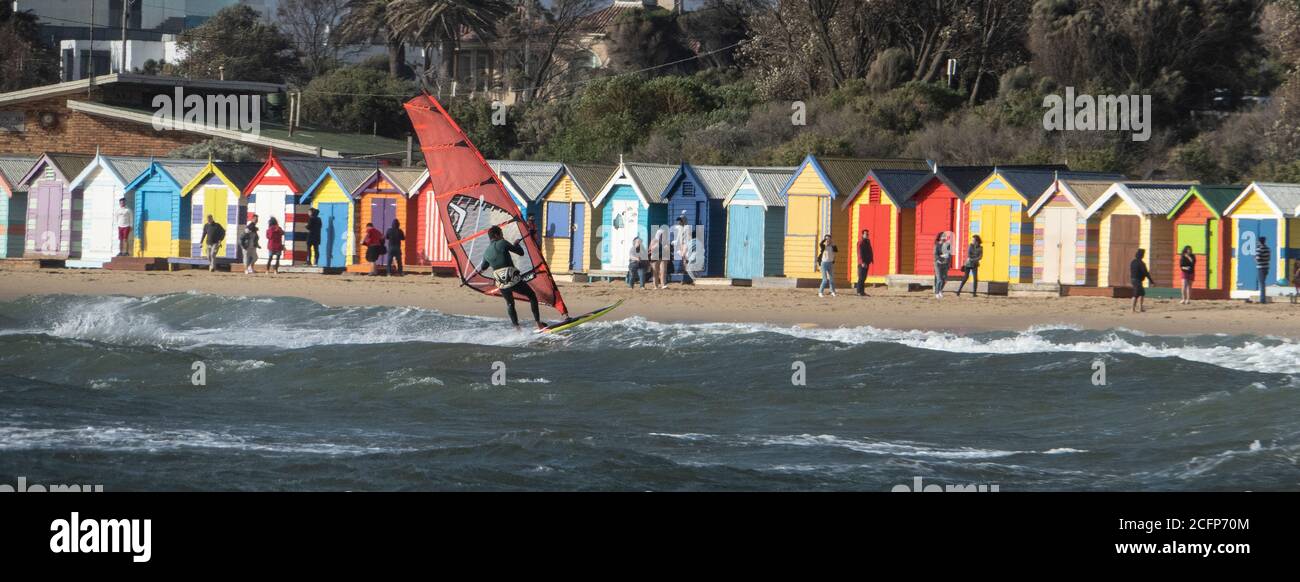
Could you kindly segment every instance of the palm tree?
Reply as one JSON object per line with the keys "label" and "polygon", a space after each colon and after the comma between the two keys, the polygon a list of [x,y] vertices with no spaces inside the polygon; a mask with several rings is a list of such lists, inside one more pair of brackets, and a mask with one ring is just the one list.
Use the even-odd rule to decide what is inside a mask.
{"label": "palm tree", "polygon": [[497,21],[510,13],[513,9],[509,0],[391,0],[387,5],[385,25],[402,38],[409,41],[422,43],[425,49],[425,81],[431,76],[432,65],[429,61],[434,47],[438,48],[439,58],[438,77],[443,80],[452,78],[452,66],[456,49],[462,34],[468,32],[476,35],[486,41],[494,35]]}
{"label": "palm tree", "polygon": [[411,69],[406,65],[404,37],[388,25],[388,15],[391,7],[397,0],[348,0],[345,8],[346,12],[339,25],[337,34],[341,42],[369,42],[378,34],[383,34],[388,56],[390,76],[396,79],[411,77]]}

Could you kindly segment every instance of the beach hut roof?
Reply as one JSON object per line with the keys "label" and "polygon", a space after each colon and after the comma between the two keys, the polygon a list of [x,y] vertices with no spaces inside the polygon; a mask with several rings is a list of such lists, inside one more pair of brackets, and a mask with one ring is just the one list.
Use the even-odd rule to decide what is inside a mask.
{"label": "beach hut roof", "polygon": [[730,192],[739,182],[745,173],[745,167],[725,166],[709,166],[683,165],[684,169],[689,168],[690,172],[694,174],[703,188],[707,197],[711,199],[725,200]]}
{"label": "beach hut roof", "polygon": [[[866,176],[874,170],[925,170],[928,176],[932,168],[928,161],[920,159],[886,159],[817,157],[810,155],[805,161],[805,165],[812,163],[831,190],[832,197],[852,196],[862,184]],[[783,191],[788,190],[796,176],[792,175]]]}
{"label": "beach hut roof", "polygon": [[288,178],[295,186],[306,190],[322,177],[327,168],[369,168],[372,172],[379,166],[375,161],[352,161],[336,159],[293,157],[278,157],[274,158],[284,170]]}
{"label": "beach hut roof", "polygon": [[1048,190],[1054,186],[1056,180],[1123,180],[1124,176],[1112,173],[1047,170],[1035,167],[1015,166],[1000,166],[995,169],[996,175],[1019,193],[1032,208]]}
{"label": "beach hut roof", "polygon": [[536,202],[558,180],[564,167],[562,163],[556,162],[514,161],[490,160],[488,162],[492,169],[514,194],[523,198],[525,203]]}
{"label": "beach hut roof", "polygon": [[986,180],[995,170],[1041,172],[1069,172],[1069,166],[1060,164],[1046,164],[1042,165],[1005,165],[1001,166],[981,165],[958,166],[936,165],[935,173],[961,200],[968,194]]}
{"label": "beach hut roof", "polygon": [[161,167],[178,185],[182,187],[188,184],[195,179],[207,168],[208,162],[201,160],[175,159],[162,159],[157,161]]}
{"label": "beach hut roof", "polygon": [[1187,191],[1167,214],[1168,218],[1173,219],[1175,214],[1191,199],[1197,198],[1217,217],[1222,218],[1223,214],[1242,191],[1245,186],[1237,185],[1194,185]]}
{"label": "beach hut roof", "polygon": [[3,186],[6,194],[11,194],[14,190],[23,191],[15,185],[28,173],[38,159],[33,157],[14,156],[0,156],[0,186]]}
{"label": "beach hut roof", "polygon": [[786,201],[782,193],[784,187],[797,168],[793,167],[753,167],[749,168],[743,168],[743,172],[730,189],[723,203],[728,205],[747,178],[753,185],[761,201],[765,207],[786,207]]}
{"label": "beach hut roof", "polygon": [[1231,213],[1241,203],[1252,190],[1258,190],[1269,205],[1280,215],[1287,215],[1296,216],[1300,215],[1300,184],[1270,183],[1255,182],[1242,191],[1224,213]]}
{"label": "beach hut roof", "polygon": [[[632,162],[622,164],[622,168],[626,171],[637,189],[643,196],[646,204],[661,204],[665,202],[665,194],[681,167],[667,164],[641,163]],[[601,194],[595,202],[599,204],[609,188],[603,188]]]}
{"label": "beach hut roof", "polygon": [[121,185],[125,186],[133,182],[136,177],[148,169],[154,160],[153,158],[139,157],[106,156],[97,153],[90,163],[86,165],[78,175],[69,182],[69,187],[76,188],[82,186],[97,169],[107,170],[112,177]]}
{"label": "beach hut roof", "polygon": [[1085,211],[1089,215],[1094,214],[1112,198],[1118,196],[1136,209],[1142,214],[1167,216],[1195,183],[1184,182],[1178,183],[1150,182],[1115,182]]}
{"label": "beach hut roof", "polygon": [[37,169],[42,165],[42,160],[47,161],[65,181],[71,181],[83,171],[87,165],[93,161],[94,156],[59,153],[47,153],[36,160],[19,181],[22,184],[29,184],[36,176]]}
{"label": "beach hut roof", "polygon": [[592,164],[564,164],[565,171],[571,178],[577,187],[581,195],[590,203],[600,191],[600,189],[615,171],[615,166]]}
{"label": "beach hut roof", "polygon": [[1060,189],[1080,212],[1084,212],[1114,184],[1114,179],[1072,179],[1057,179],[1042,193],[1030,207],[1028,213],[1032,215],[1036,214],[1054,197],[1050,194],[1055,194],[1059,183]]}
{"label": "beach hut roof", "polygon": [[262,164],[257,162],[214,162],[214,164],[221,173],[234,185],[238,188],[241,193],[245,192],[249,183],[255,178],[261,168]]}
{"label": "beach hut roof", "polygon": [[379,171],[383,175],[395,186],[405,194],[409,196],[415,189],[421,180],[425,177],[427,170],[422,168],[408,167],[383,167]]}
{"label": "beach hut roof", "polygon": [[[885,169],[876,169],[870,171],[852,191],[859,192],[872,180],[880,186],[881,190],[892,202],[897,207],[905,207],[910,203],[913,195],[934,176],[934,172],[919,170]],[[846,208],[853,202],[855,197],[847,196],[842,204],[842,208]]]}

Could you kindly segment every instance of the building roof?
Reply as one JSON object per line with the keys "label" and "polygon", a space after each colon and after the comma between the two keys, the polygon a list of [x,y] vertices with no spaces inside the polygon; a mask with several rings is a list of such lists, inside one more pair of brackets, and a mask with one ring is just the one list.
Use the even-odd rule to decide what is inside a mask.
{"label": "building roof", "polygon": [[1068,165],[1052,164],[1043,165],[1005,165],[1001,166],[981,165],[955,166],[937,165],[935,172],[954,192],[959,198],[963,198],[982,183],[996,170],[1016,170],[1062,172],[1069,172]]}
{"label": "building roof", "polygon": [[262,167],[262,163],[258,162],[214,162],[214,164],[226,178],[238,188],[242,194],[246,190],[248,185],[256,176]]}
{"label": "building roof", "polygon": [[184,186],[188,184],[196,178],[207,166],[207,160],[177,159],[160,159],[156,161],[179,185]]}
{"label": "building roof", "polygon": [[104,156],[103,159],[123,181],[126,185],[134,180],[137,176],[146,171],[153,162],[155,158],[127,156]]}
{"label": "building roof", "polygon": [[[383,157],[391,159],[404,158],[407,146],[405,141],[373,135],[330,131],[306,126],[297,127],[291,136],[285,125],[262,120],[257,134],[237,131],[223,127],[190,123],[175,123],[175,130],[210,137],[219,137],[246,144],[299,154],[314,155],[330,158]],[[67,106],[72,110],[95,116],[153,126],[153,110],[127,107],[87,101],[67,100]],[[419,151],[416,147],[412,155],[419,156]]]}
{"label": "building roof", "polygon": [[489,164],[501,180],[505,183],[527,202],[533,202],[539,199],[551,186],[563,170],[564,164],[557,162],[508,161],[500,160],[489,160]]}
{"label": "building roof", "polygon": [[[220,91],[249,94],[254,93],[273,93],[285,91],[286,85],[257,82],[194,79],[157,75],[129,74],[108,74],[94,77],[94,85],[100,87],[123,84],[153,86],[161,88],[170,88],[175,87],[192,89],[198,91]],[[88,78],[79,80],[40,86],[0,94],[0,105],[5,105],[66,95],[85,94],[90,88],[92,81]]]}
{"label": "building roof", "polygon": [[378,166],[377,162],[364,160],[336,160],[320,158],[284,157],[276,156],[276,159],[284,170],[290,180],[305,191],[310,189],[322,176],[327,168],[368,168],[367,176],[375,170]]}
{"label": "building roof", "polygon": [[786,200],[782,193],[784,186],[798,168],[792,167],[779,168],[775,167],[760,167],[758,168],[746,168],[745,173],[754,185],[758,194],[765,204],[770,207],[786,207]]}
{"label": "building roof", "polygon": [[565,170],[578,188],[580,193],[588,202],[592,202],[599,193],[604,184],[617,168],[613,166],[590,164],[564,164]]}
{"label": "building roof", "polygon": [[1123,180],[1124,176],[1112,173],[1046,170],[1032,167],[1016,166],[998,167],[995,171],[1000,178],[1018,192],[1032,207],[1046,191],[1053,186],[1054,182],[1059,179],[1066,180],[1074,179],[1089,180]]}
{"label": "building roof", "polygon": [[369,167],[335,166],[331,165],[328,169],[345,193],[351,195],[357,192],[361,187],[365,185],[376,172],[379,167]]}
{"label": "building roof", "polygon": [[1195,183],[1116,182],[1088,208],[1088,214],[1094,214],[1112,198],[1118,196],[1144,215],[1156,215],[1167,216]]}
{"label": "building roof", "polygon": [[690,170],[698,179],[700,184],[704,189],[706,196],[711,199],[725,199],[730,192],[743,176],[745,171],[745,167],[723,166],[703,166],[689,165]]}
{"label": "building roof", "polygon": [[38,166],[42,165],[41,160],[47,160],[62,176],[66,181],[71,182],[94,160],[94,156],[77,154],[55,153],[46,153],[34,163],[19,181],[24,184],[28,183],[36,177],[35,172]]}
{"label": "building roof", "polygon": [[[935,176],[934,172],[922,170],[890,169],[874,169],[853,189],[855,193],[865,187],[868,181],[872,180],[879,184],[883,193],[888,196],[895,206],[902,208],[913,204],[911,197]],[[854,196],[850,195],[845,197],[842,207],[846,207],[853,202]]]}
{"label": "building roof", "polygon": [[[1289,214],[1293,216],[1300,215],[1300,184],[1270,183],[1257,182],[1251,185],[1261,192],[1269,200],[1278,207],[1282,214]],[[1236,202],[1232,203],[1235,207]]]}
{"label": "building roof", "polygon": [[404,193],[409,195],[422,178],[427,170],[423,168],[409,167],[381,167],[380,172],[395,186]]}
{"label": "building roof", "polygon": [[9,188],[13,188],[18,191],[25,191],[25,188],[14,188],[33,166],[38,158],[22,156],[9,156],[0,156],[0,185],[4,186],[6,194],[10,194]]}
{"label": "building roof", "polygon": [[1090,180],[1068,179],[1062,181],[1076,197],[1081,205],[1085,208],[1090,206],[1105,193],[1105,192],[1113,183],[1113,181],[1105,180]]}
{"label": "building roof", "polygon": [[628,162],[621,165],[638,189],[644,195],[648,204],[661,204],[665,202],[665,194],[681,166],[666,164]]}
{"label": "building roof", "polygon": [[916,159],[875,159],[823,157],[809,156],[810,160],[814,161],[829,182],[835,196],[852,196],[867,174],[874,170],[921,170],[930,171],[931,166],[926,160]]}
{"label": "building roof", "polygon": [[1246,187],[1241,185],[1194,185],[1185,193],[1168,213],[1168,217],[1172,219],[1177,212],[1192,198],[1198,199],[1217,217],[1221,217]]}

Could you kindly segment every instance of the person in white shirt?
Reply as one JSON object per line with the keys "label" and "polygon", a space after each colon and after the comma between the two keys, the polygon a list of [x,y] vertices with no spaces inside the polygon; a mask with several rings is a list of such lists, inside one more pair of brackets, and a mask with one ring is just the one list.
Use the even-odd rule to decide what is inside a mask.
{"label": "person in white shirt", "polygon": [[688,284],[693,283],[689,274],[688,270],[690,259],[690,249],[692,234],[691,229],[687,224],[686,218],[684,213],[677,218],[677,222],[673,229],[673,260],[679,264],[682,275],[682,284]]}
{"label": "person in white shirt", "polygon": [[649,259],[651,263],[653,276],[652,287],[659,289],[666,288],[667,268],[671,253],[668,230],[666,225],[660,225],[651,237],[649,247]]}
{"label": "person in white shirt", "polygon": [[127,207],[125,197],[119,200],[119,206],[114,212],[114,220],[118,230],[118,251],[117,256],[128,256],[129,254],[127,245],[131,230],[133,214],[131,209]]}
{"label": "person in white shirt", "polygon": [[831,235],[827,234],[819,244],[816,263],[822,275],[820,284],[818,290],[818,296],[823,298],[825,289],[829,286],[831,296],[835,298],[836,294],[833,278],[834,273],[835,257],[838,250],[832,239]]}

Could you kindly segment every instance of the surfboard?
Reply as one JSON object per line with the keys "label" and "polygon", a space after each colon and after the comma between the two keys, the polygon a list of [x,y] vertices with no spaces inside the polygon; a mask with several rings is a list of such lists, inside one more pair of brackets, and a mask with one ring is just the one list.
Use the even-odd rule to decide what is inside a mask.
{"label": "surfboard", "polygon": [[625,301],[621,299],[615,303],[588,313],[567,319],[563,321],[548,325],[544,328],[538,329],[536,333],[553,333],[568,330],[601,317],[619,307]]}

